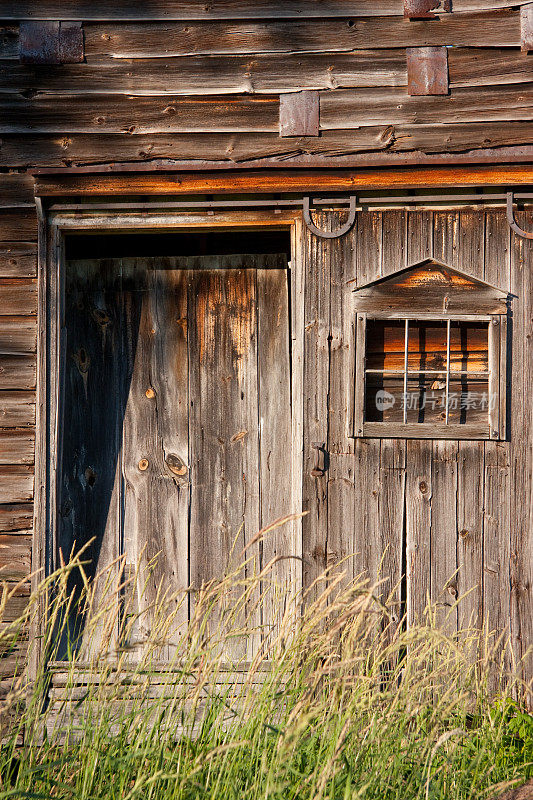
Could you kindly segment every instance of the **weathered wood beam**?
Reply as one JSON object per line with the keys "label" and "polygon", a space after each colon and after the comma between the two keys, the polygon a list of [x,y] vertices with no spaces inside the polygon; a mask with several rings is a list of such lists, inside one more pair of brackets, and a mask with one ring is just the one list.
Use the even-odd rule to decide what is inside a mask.
{"label": "weathered wood beam", "polygon": [[404,16],[410,20],[431,19],[436,19],[439,13],[451,11],[451,0],[404,0]]}
{"label": "weathered wood beam", "polygon": [[169,194],[231,192],[272,192],[347,191],[356,189],[384,188],[408,188],[466,186],[495,186],[505,184],[525,184],[533,182],[533,166],[517,165],[503,165],[497,167],[475,166],[464,167],[426,166],[418,168],[339,170],[280,171],[272,172],[258,171],[204,174],[184,173],[165,174],[158,172],[139,174],[86,174],[38,175],[36,181],[36,194],[40,196],[68,196],[80,194],[95,195],[142,194]]}

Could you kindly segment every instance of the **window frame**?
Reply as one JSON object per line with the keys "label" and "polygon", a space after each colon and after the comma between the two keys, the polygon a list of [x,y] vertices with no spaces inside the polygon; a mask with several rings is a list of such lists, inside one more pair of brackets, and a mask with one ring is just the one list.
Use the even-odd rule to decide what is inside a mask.
{"label": "window frame", "polygon": [[[507,370],[507,313],[484,313],[474,314],[417,312],[411,313],[399,310],[384,312],[356,311],[355,324],[355,354],[353,420],[352,438],[405,438],[422,439],[485,440],[500,441],[506,439],[506,392]],[[368,320],[423,321],[448,322],[488,322],[488,389],[490,398],[495,397],[495,403],[489,403],[487,424],[472,423],[452,424],[446,422],[416,423],[365,421],[366,385],[366,333]]]}

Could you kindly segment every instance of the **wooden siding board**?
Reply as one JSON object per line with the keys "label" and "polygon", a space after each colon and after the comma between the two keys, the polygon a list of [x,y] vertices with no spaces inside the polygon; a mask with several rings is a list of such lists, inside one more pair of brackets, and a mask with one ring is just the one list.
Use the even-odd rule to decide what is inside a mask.
{"label": "wooden siding board", "polygon": [[[101,94],[38,93],[30,100],[20,96],[4,92],[0,98],[0,133],[122,133],[139,134],[209,132],[274,132],[278,130],[279,97],[268,95],[214,95],[209,97],[169,95],[144,96]],[[364,126],[524,121],[533,119],[533,94],[530,83],[514,85],[457,88],[449,97],[434,97],[407,96],[403,87],[340,89],[320,93],[320,130],[345,130],[348,126],[359,127]]]}
{"label": "wooden siding board", "polygon": [[[409,440],[407,444],[406,463],[406,591],[407,619],[410,624],[423,619],[425,610],[430,599],[432,504],[432,442],[422,440]],[[412,264],[433,255],[433,211],[416,211],[409,214],[407,230],[407,265]]]}
{"label": "wooden siding board", "polygon": [[35,439],[34,431],[5,429],[0,429],[0,464],[34,464]]}
{"label": "wooden siding board", "polygon": [[6,242],[0,245],[0,278],[18,278],[35,277],[37,270],[37,250],[36,243],[15,241],[13,242]]}
{"label": "wooden siding board", "polygon": [[[443,15],[437,24],[407,20],[402,16],[357,18],[316,18],[311,21],[294,19],[284,20],[240,21],[236,19],[227,21],[214,20],[207,24],[193,20],[185,25],[173,21],[155,22],[148,20],[138,23],[89,23],[84,25],[86,56],[89,62],[96,57],[129,58],[153,58],[183,56],[224,55],[259,55],[271,53],[327,53],[336,60],[335,54],[368,49],[370,42],[373,48],[393,48],[446,45],[454,47],[520,47],[520,25],[519,12],[512,9],[496,11],[466,12]],[[2,59],[13,58],[13,33],[9,33],[0,55]]]}
{"label": "wooden siding board", "polygon": [[[11,316],[0,318],[0,356],[17,356],[35,352],[37,343],[37,328],[35,318],[29,317],[15,317]],[[22,386],[17,386],[14,388],[25,388]]]}
{"label": "wooden siding board", "polygon": [[32,427],[35,423],[35,396],[34,392],[13,391],[0,391],[0,428],[27,427]]}
{"label": "wooden siding board", "polygon": [[[494,655],[497,661],[503,657],[503,667],[508,670],[510,666],[509,652],[506,646],[510,633],[510,510],[512,505],[510,479],[510,453],[512,445],[508,442],[485,442],[485,458],[483,524],[483,622],[489,633],[503,634],[503,640]],[[504,289],[511,290],[510,260],[511,237],[515,235],[510,231],[505,213],[501,211],[487,211],[485,215],[485,280]],[[505,378],[510,386],[509,373]]]}
{"label": "wooden siding board", "polygon": [[[31,0],[5,0],[2,16],[5,21],[38,18],[65,20],[136,20],[140,19],[163,20],[215,20],[224,18],[233,19],[263,19],[345,17],[378,16],[400,16],[403,12],[402,0],[383,0],[378,4],[369,0],[303,0],[297,3],[271,2],[263,1],[250,3],[245,0],[219,0],[216,5],[208,5],[198,0],[164,0],[158,4],[158,8],[148,11],[133,0],[118,0],[113,5],[90,2],[90,0],[47,0],[39,5],[38,12]],[[501,9],[523,4],[514,0],[456,0],[453,12]]]}
{"label": "wooden siding board", "polygon": [[36,281],[28,279],[9,279],[0,279],[0,310],[3,315],[16,316],[34,316],[37,312],[37,288]]}
{"label": "wooden siding board", "polygon": [[[147,58],[96,57],[81,65],[65,65],[55,70],[44,70],[6,61],[0,73],[0,91],[6,94],[17,94],[22,92],[63,93],[80,97],[90,94],[131,94],[137,96],[170,95],[216,95],[248,93],[289,93],[305,90],[329,90],[343,88],[386,87],[403,87],[407,85],[406,55],[402,48],[362,50],[349,53],[273,54],[246,56],[194,56]],[[449,55],[450,84],[452,88],[531,82],[531,68],[526,54],[512,48],[450,48]],[[7,204],[10,198],[32,200],[31,178],[23,175],[6,175],[1,182],[6,185],[5,197],[0,193],[1,202]]]}
{"label": "wooden siding board", "polygon": [[3,533],[13,532],[11,533],[24,532],[31,530],[33,523],[33,505],[28,503],[7,503],[0,505],[0,531]]}
{"label": "wooden siding board", "polygon": [[[4,355],[0,352],[0,390],[24,390],[35,389],[36,383],[36,359],[34,355]],[[6,343],[4,339],[4,347]]]}
{"label": "wooden siding board", "polygon": [[[516,659],[524,658],[533,641],[533,612],[531,590],[533,584],[531,551],[533,546],[532,510],[531,501],[532,473],[532,441],[533,437],[531,396],[533,392],[532,353],[533,334],[530,308],[533,296],[531,263],[533,256],[533,243],[514,234],[511,239],[511,289],[516,298],[513,302],[513,341],[511,389],[512,402],[511,413],[511,482],[512,489],[511,512],[510,573],[511,585],[511,638]],[[517,214],[517,223],[528,230],[533,228],[533,213],[521,212]],[[532,675],[530,650],[529,661],[523,668],[523,674],[526,679]]]}
{"label": "wooden siding board", "polygon": [[[292,456],[291,423],[291,391],[288,274],[284,269],[259,269],[257,273],[257,336],[258,390],[260,489],[260,529],[264,528],[291,513],[290,465]],[[266,583],[272,587],[263,597],[263,620],[266,625],[265,636],[276,626],[294,588],[291,584],[293,573],[291,559],[294,555],[290,524],[284,523],[265,535],[261,548],[261,569],[273,561]]]}
{"label": "wooden siding board", "polygon": [[33,499],[33,467],[29,466],[20,466],[6,465],[0,467],[0,503],[12,504],[17,503],[25,503]]}
{"label": "wooden siding board", "polygon": [[[456,533],[457,565],[458,630],[472,626],[480,627],[482,622],[483,600],[483,551],[484,443],[459,441],[458,445],[457,462],[457,529]],[[460,211],[459,216],[458,243],[458,267],[469,275],[480,280],[488,280],[484,274],[484,255],[485,237],[483,212],[475,211]]]}
{"label": "wooden siding board", "polygon": [[[303,588],[310,600],[316,597],[324,587],[316,582],[327,567],[328,512],[328,478],[327,471],[321,476],[315,477],[310,474],[316,464],[317,452],[312,443],[322,443],[327,452],[329,446],[328,401],[330,374],[329,352],[331,271],[330,246],[305,230],[306,265],[304,308],[304,354],[303,395],[304,409],[303,432],[303,478],[302,507],[307,513],[302,522],[303,552]],[[318,212],[315,216],[316,224],[328,226],[333,222],[326,212]]]}
{"label": "wooden siding board", "polygon": [[35,208],[31,209],[7,210],[0,210],[0,242],[24,241],[35,242],[37,239],[37,217]]}
{"label": "wooden siding board", "polygon": [[[354,473],[354,441],[351,437],[350,418],[354,388],[354,361],[355,313],[353,307],[352,282],[356,277],[356,261],[354,255],[355,240],[353,232],[330,242],[331,253],[330,332],[329,424],[328,515],[328,528],[326,564],[338,572],[344,572],[343,585],[347,585],[354,577],[354,554],[356,550],[355,534],[356,530],[354,496],[357,490]],[[332,228],[337,228],[346,221],[346,211],[330,212]]]}

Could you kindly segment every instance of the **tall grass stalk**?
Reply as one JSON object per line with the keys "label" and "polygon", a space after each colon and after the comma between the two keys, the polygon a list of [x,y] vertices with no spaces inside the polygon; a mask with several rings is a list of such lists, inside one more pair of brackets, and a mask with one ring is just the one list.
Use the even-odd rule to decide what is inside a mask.
{"label": "tall grass stalk", "polygon": [[[36,614],[47,608],[40,639],[29,643],[40,650],[36,676],[22,672],[3,701],[0,798],[25,797],[126,800],[261,799],[305,800],[485,798],[498,789],[525,781],[533,772],[533,721],[516,700],[524,692],[517,679],[504,668],[511,660],[506,640],[494,641],[487,631],[466,630],[449,634],[437,627],[435,609],[429,606],[423,619],[408,628],[399,618],[393,597],[383,603],[382,588],[332,572],[322,575],[306,596],[290,596],[275,585],[275,562],[258,574],[250,560],[199,589],[172,593],[153,582],[154,570],[128,576],[121,561],[107,567],[94,582],[87,581],[82,552],[41,584],[24,618],[1,627],[0,644],[4,653],[13,649]],[[261,622],[267,594],[278,601],[275,627]]]}

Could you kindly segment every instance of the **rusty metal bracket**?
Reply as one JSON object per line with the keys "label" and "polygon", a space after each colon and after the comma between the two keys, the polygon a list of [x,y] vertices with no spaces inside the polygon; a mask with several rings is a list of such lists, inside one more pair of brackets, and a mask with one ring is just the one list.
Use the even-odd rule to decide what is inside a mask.
{"label": "rusty metal bracket", "polygon": [[507,218],[508,222],[512,230],[519,236],[533,241],[533,231],[529,232],[522,229],[516,222],[514,216],[514,192],[507,192],[507,204],[506,202]]}
{"label": "rusty metal bracket", "polygon": [[349,232],[353,226],[356,218],[356,207],[357,197],[351,194],[350,198],[348,219],[345,224],[335,231],[324,231],[318,228],[312,221],[310,207],[310,196],[303,196],[303,217],[306,225],[311,232],[316,236],[320,238],[331,239],[337,238],[342,236]]}

